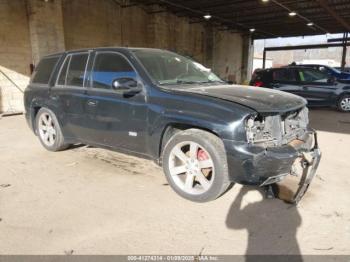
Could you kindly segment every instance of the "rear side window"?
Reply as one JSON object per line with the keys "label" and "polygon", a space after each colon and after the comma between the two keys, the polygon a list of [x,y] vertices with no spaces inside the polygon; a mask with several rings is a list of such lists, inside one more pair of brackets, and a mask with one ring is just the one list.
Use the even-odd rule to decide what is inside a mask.
{"label": "rear side window", "polygon": [[66,83],[67,72],[71,57],[72,56],[67,56],[67,57],[64,62],[63,67],[62,65],[61,69],[57,82],[58,85],[65,85]]}
{"label": "rear side window", "polygon": [[[89,55],[88,53],[83,53],[85,54],[79,54],[71,55],[70,61],[69,64],[64,63],[59,79],[60,83],[65,82],[65,85],[75,86],[82,87],[84,86],[84,82],[87,63]],[[66,78],[65,76],[65,81],[63,80],[65,72],[63,71],[67,71]],[[69,59],[66,59],[66,63],[67,61]]]}
{"label": "rear side window", "polygon": [[279,82],[279,81],[283,82],[287,81],[288,82],[293,82],[297,81],[295,70],[291,69],[278,69],[280,70],[275,70],[273,73],[273,80]]}
{"label": "rear side window", "polygon": [[94,88],[98,88],[111,89],[113,80],[120,78],[136,78],[136,73],[128,61],[122,56],[116,53],[98,53],[96,55],[92,72],[92,81],[93,81],[92,85]]}
{"label": "rear side window", "polygon": [[33,78],[32,79],[32,83],[41,84],[48,84],[50,79],[50,77],[60,57],[58,56],[54,56],[56,57],[51,57],[43,58],[39,63],[34,72]]}

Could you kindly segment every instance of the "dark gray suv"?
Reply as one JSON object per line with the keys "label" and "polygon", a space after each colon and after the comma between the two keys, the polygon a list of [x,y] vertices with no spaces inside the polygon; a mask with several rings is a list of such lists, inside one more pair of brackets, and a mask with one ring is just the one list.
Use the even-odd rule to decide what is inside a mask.
{"label": "dark gray suv", "polygon": [[299,167],[302,171],[299,175],[302,182],[294,200],[298,201],[305,192],[315,173],[320,157],[315,132],[309,128],[307,103],[303,98],[283,92],[244,86],[227,85],[207,68],[200,64],[175,53],[157,49],[101,48],[67,52],[44,57],[39,64],[25,93],[25,104],[27,121],[45,148],[51,151],[63,150],[75,143],[82,143],[107,148],[153,160],[162,165],[169,184],[180,195],[193,201],[201,202],[214,200],[228,190],[234,182],[249,185],[263,186],[275,183],[291,175],[298,175],[296,171]]}

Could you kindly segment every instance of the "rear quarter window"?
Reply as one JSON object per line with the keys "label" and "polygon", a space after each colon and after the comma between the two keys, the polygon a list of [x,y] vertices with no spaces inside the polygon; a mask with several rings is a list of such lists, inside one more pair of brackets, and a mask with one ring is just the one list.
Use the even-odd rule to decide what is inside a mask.
{"label": "rear quarter window", "polygon": [[53,56],[55,57],[50,57],[44,58],[41,60],[36,68],[32,77],[32,83],[41,84],[48,84],[53,71],[59,60],[60,56]]}

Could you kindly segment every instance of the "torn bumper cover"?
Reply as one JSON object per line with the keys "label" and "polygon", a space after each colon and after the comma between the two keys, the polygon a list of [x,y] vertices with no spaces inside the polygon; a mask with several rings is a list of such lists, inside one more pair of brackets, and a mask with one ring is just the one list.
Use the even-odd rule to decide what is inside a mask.
{"label": "torn bumper cover", "polygon": [[296,193],[291,201],[292,202],[297,204],[305,194],[309,187],[313,179],[316,175],[316,171],[319,165],[321,157],[321,152],[319,148],[318,147],[317,138],[317,134],[316,132],[314,133],[315,137],[315,146],[312,151],[307,153],[303,153],[302,160],[303,158],[305,164],[302,175],[299,183],[299,187]]}
{"label": "torn bumper cover", "polygon": [[286,145],[275,147],[269,147],[265,148],[260,146],[254,146],[243,143],[238,143],[230,141],[224,141],[225,147],[228,154],[228,164],[230,177],[231,181],[246,185],[252,185],[263,186],[280,182],[289,176],[297,177],[298,183],[298,187],[293,198],[290,202],[297,203],[303,197],[316,173],[316,171],[320,161],[321,155],[317,140],[317,133],[313,130],[308,130],[302,138],[293,141]]}

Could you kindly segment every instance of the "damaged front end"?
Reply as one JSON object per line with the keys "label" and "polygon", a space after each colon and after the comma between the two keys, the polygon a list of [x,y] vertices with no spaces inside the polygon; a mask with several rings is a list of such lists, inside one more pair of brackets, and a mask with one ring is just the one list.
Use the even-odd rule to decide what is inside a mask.
{"label": "damaged front end", "polygon": [[277,150],[277,155],[279,149],[284,148],[281,152],[286,157],[285,153],[290,154],[289,160],[293,162],[280,161],[280,165],[289,165],[287,173],[280,173],[266,178],[259,186],[264,186],[276,183],[281,184],[287,176],[295,176],[298,184],[293,196],[289,201],[295,203],[299,202],[307,190],[315,174],[320,161],[321,155],[317,140],[317,132],[308,128],[309,121],[308,116],[308,110],[305,106],[304,108],[283,114],[269,115],[265,116],[261,115],[250,116],[246,121],[246,131],[248,143],[253,147],[259,147],[265,149],[264,153],[266,161],[272,161],[269,155]]}

